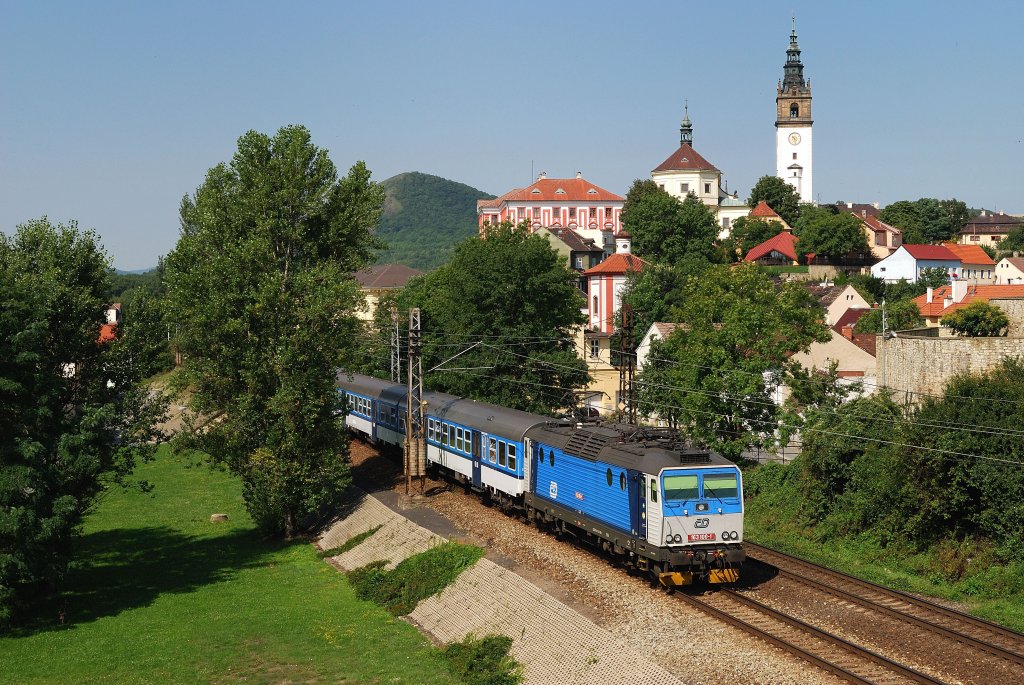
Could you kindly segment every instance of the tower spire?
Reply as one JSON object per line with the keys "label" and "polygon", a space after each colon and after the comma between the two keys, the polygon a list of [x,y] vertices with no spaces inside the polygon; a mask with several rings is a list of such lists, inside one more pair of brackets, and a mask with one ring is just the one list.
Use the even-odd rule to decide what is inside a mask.
{"label": "tower spire", "polygon": [[797,35],[795,25],[795,14],[792,19],[792,26],[789,45],[787,49],[787,58],[784,67],[784,76],[781,87],[784,91],[788,91],[795,86],[802,91],[806,86],[803,75],[803,66],[801,62],[801,51],[797,42]]}
{"label": "tower spire", "polygon": [[680,144],[692,144],[692,123],[688,115],[688,99],[684,101],[684,117],[681,123],[680,132]]}

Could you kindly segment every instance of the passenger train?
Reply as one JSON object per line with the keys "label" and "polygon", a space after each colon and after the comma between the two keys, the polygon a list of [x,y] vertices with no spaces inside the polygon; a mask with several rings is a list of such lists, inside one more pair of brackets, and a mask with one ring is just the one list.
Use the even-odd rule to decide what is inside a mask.
{"label": "passenger train", "polygon": [[[663,586],[678,586],[700,581],[723,583],[736,582],[744,559],[742,477],[738,467],[717,453],[680,446],[675,440],[633,426],[576,424],[441,393],[425,392],[427,463],[478,492],[487,495],[505,509],[605,550],[626,566],[652,573]],[[403,445],[407,388],[397,383],[342,371],[336,376],[348,427],[373,442],[399,446]]]}

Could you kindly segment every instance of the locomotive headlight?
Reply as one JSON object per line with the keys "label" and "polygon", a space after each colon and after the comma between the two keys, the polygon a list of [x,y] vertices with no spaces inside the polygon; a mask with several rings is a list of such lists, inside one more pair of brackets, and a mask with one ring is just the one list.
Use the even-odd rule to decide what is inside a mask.
{"label": "locomotive headlight", "polygon": [[675,542],[680,543],[682,542],[682,538],[683,539],[681,534],[677,534],[674,536]]}

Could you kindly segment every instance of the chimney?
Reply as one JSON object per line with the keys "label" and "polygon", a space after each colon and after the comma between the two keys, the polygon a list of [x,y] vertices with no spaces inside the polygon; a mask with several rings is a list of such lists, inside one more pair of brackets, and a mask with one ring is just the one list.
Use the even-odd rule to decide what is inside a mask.
{"label": "chimney", "polygon": [[582,179],[582,173],[581,171],[577,171],[576,174],[576,178],[578,179]]}
{"label": "chimney", "polygon": [[853,336],[854,326],[851,324],[847,324],[842,327],[841,333],[843,337],[849,340],[853,340]]}
{"label": "chimney", "polygon": [[935,290],[931,287],[928,287],[926,293],[926,302],[930,304],[933,300],[933,290]]}
{"label": "chimney", "polygon": [[538,180],[543,180],[547,178],[547,175],[545,171],[541,171],[538,176]]}
{"label": "chimney", "polygon": [[631,254],[631,237],[629,233],[622,232],[615,236],[616,253],[627,254]]}
{"label": "chimney", "polygon": [[872,205],[875,209],[879,209],[879,203],[880,202],[876,201],[872,203]]}
{"label": "chimney", "polygon": [[957,303],[962,302],[967,293],[968,284],[964,279],[952,279],[952,300]]}

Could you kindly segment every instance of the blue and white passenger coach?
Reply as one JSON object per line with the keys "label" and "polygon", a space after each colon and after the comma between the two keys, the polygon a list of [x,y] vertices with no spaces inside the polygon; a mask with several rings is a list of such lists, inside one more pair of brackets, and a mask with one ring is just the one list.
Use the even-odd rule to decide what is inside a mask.
{"label": "blue and white passenger coach", "polygon": [[[504,510],[521,512],[528,518],[604,550],[630,566],[653,573],[665,585],[684,585],[700,579],[715,583],[736,581],[744,558],[742,476],[735,464],[712,452],[683,447],[671,439],[626,425],[572,425],[545,417],[440,393],[426,392],[427,462],[497,502]],[[359,374],[340,373],[336,378],[346,406],[346,425],[375,442],[399,445],[404,441],[406,388],[399,384]]]}

